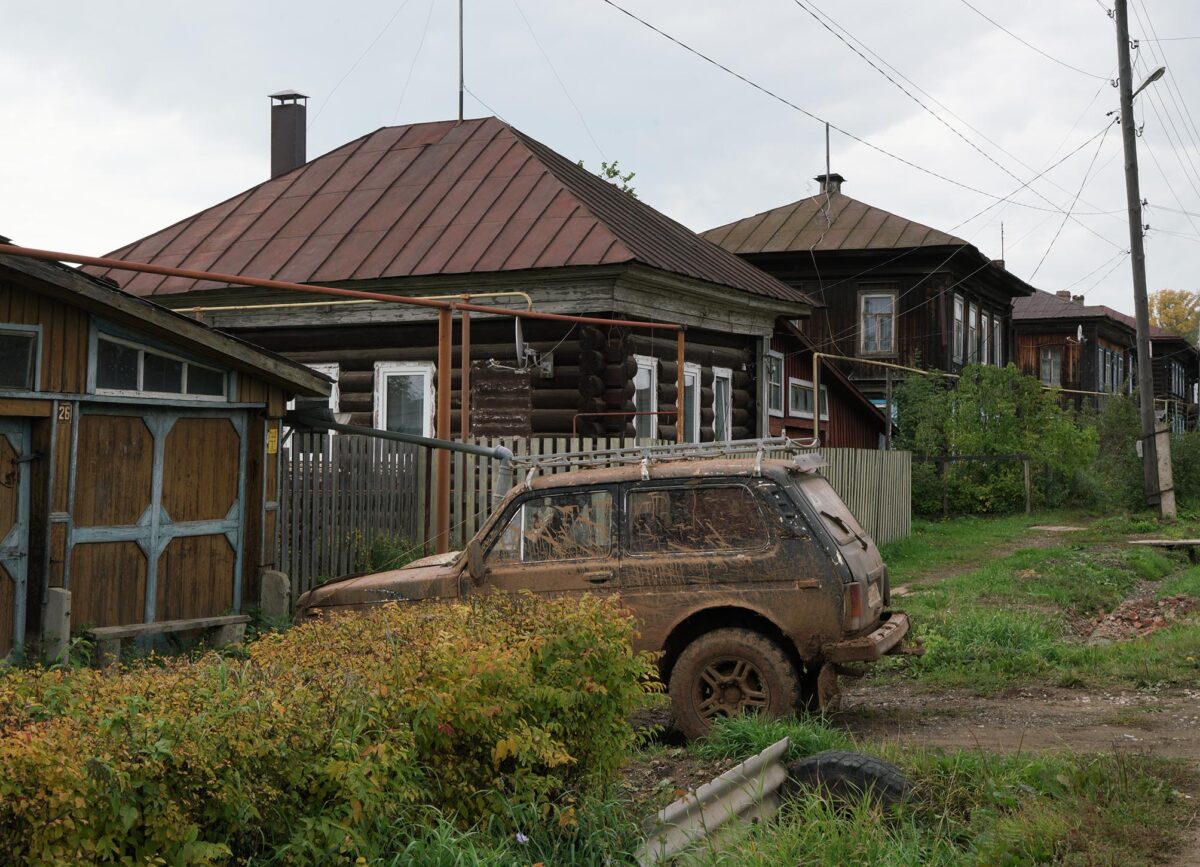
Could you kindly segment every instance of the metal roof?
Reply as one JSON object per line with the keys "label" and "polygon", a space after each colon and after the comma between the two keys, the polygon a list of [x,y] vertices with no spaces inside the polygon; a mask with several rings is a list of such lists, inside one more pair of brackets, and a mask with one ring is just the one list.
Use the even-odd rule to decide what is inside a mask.
{"label": "metal roof", "polygon": [[[685,227],[496,118],[387,126],[110,254],[116,258],[274,279],[311,283],[635,263],[784,302],[811,304],[809,297],[704,240]],[[210,281],[104,271],[135,295],[160,296],[220,286]]]}
{"label": "metal roof", "polygon": [[939,246],[971,246],[967,241],[864,203],[840,192],[822,193],[702,232],[701,236],[731,252],[741,254],[804,251],[890,250]]}
{"label": "metal roof", "polygon": [[[1033,321],[1053,319],[1076,320],[1095,318],[1107,318],[1136,332],[1136,321],[1133,317],[1105,305],[1086,305],[1072,299],[1061,298],[1054,294],[1039,289],[1034,296],[1013,299],[1013,322]],[[1150,332],[1151,338],[1157,340],[1184,339],[1173,333],[1157,326],[1151,325]]]}

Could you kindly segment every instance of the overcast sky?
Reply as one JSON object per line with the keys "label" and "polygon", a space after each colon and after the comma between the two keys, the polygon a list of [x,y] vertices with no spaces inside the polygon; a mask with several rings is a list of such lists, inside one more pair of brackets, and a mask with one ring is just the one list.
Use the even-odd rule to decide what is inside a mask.
{"label": "overcast sky", "polygon": [[[457,0],[353,0],[335,4],[296,0],[212,0],[197,4],[119,0],[30,4],[4,0],[5,48],[0,59],[0,231],[26,245],[98,255],[135,240],[264,180],[269,170],[269,93],[292,88],[310,95],[308,153],[314,157],[381,126],[453,118],[457,111]],[[997,259],[1003,220],[1009,270],[1049,291],[1066,287],[1132,313],[1120,126],[1097,138],[1117,105],[1115,36],[1105,0],[970,0],[1014,37],[959,0],[823,0],[803,6],[832,15],[847,41],[859,40],[912,82],[888,73],[996,162],[989,161],[857,56],[793,0],[615,0],[663,30],[807,111],[913,164],[1001,198],[1071,151],[1078,152],[1028,188],[964,224],[996,199],[929,175],[837,132],[832,133],[832,165],[853,197],[968,239]],[[643,200],[698,231],[813,194],[824,163],[824,126],[674,45],[601,0],[466,0],[467,117],[493,114],[592,168],[605,158],[637,172],[634,185]],[[1139,140],[1150,288],[1200,288],[1200,103],[1200,39],[1200,10],[1194,0],[1132,0],[1131,31],[1143,39],[1137,52],[1136,81],[1165,61],[1169,73],[1138,98]],[[1091,165],[1072,219],[1063,219]]]}

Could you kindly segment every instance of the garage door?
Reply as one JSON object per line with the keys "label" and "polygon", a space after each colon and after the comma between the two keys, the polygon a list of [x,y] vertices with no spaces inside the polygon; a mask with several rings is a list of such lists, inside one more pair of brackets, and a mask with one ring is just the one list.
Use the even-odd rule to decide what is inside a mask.
{"label": "garage door", "polygon": [[242,564],[247,420],[244,413],[192,412],[123,413],[116,410],[84,411],[77,424],[67,582],[72,594],[72,622],[77,628],[212,616],[239,609]]}

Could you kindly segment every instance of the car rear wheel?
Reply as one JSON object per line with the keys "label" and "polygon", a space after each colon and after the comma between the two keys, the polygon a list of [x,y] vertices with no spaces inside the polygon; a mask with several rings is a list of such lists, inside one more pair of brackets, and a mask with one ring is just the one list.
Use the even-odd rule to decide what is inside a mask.
{"label": "car rear wheel", "polygon": [[752,630],[737,628],[724,628],[705,633],[691,642],[679,657],[670,675],[669,692],[676,726],[688,738],[699,738],[708,732],[714,719],[753,711],[777,718],[794,713],[800,698],[800,681],[797,671],[782,649],[772,640]]}

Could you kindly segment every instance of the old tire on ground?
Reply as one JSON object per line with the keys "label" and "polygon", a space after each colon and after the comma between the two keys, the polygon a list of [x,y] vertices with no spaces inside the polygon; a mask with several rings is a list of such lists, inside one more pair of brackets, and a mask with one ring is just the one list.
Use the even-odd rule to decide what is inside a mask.
{"label": "old tire on ground", "polygon": [[776,717],[793,714],[800,697],[799,675],[784,651],[772,640],[755,631],[739,628],[723,628],[706,633],[693,640],[680,655],[670,674],[669,692],[675,724],[686,737],[693,740],[706,734],[714,718],[746,712],[757,712]]}
{"label": "old tire on ground", "polygon": [[886,806],[892,806],[904,800],[911,791],[912,785],[897,767],[876,757],[849,751],[831,750],[818,753],[788,766],[788,775],[780,794],[794,796],[807,789],[818,789],[827,793],[835,800],[841,802],[855,802],[867,795]]}

